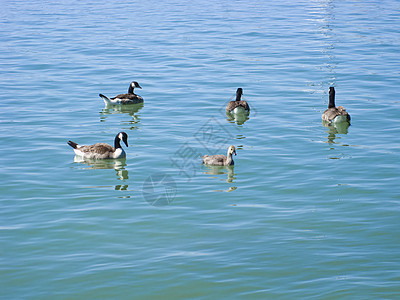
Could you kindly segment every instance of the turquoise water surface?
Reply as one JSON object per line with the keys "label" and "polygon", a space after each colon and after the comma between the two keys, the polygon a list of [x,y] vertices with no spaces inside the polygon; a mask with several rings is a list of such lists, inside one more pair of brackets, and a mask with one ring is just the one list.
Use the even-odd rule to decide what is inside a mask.
{"label": "turquoise water surface", "polygon": [[[291,299],[394,299],[400,297],[400,169],[399,165],[400,125],[400,2],[395,0],[371,1],[202,1],[187,2],[173,1],[11,1],[1,1],[0,20],[0,133],[1,193],[0,208],[0,297],[4,299],[264,299],[272,298]],[[129,135],[126,159],[114,161],[79,161],[67,143],[68,139],[81,144],[111,143],[120,130]],[[353,119],[349,128],[323,127],[320,114],[327,108],[329,86],[335,86],[337,105],[344,105]],[[134,79],[144,88],[135,91],[144,98],[144,104],[125,107],[105,107],[99,93],[111,96],[125,92]],[[252,110],[248,119],[234,120],[227,118],[224,107],[233,98],[238,87],[242,87]],[[228,145],[236,145],[235,167],[208,167],[201,164],[200,156],[206,154],[225,154]]]}

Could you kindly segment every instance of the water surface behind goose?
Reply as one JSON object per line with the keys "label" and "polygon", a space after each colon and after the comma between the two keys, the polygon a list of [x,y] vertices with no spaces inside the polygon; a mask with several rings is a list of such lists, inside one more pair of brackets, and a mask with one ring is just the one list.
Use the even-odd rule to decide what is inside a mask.
{"label": "water surface behind goose", "polygon": [[[1,163],[0,262],[1,292],[4,299],[105,298],[153,298],[172,299],[217,297],[221,299],[282,297],[323,298],[392,298],[399,295],[400,263],[399,244],[400,210],[399,133],[400,5],[398,1],[283,1],[271,3],[263,1],[227,1],[182,3],[170,0],[162,3],[113,1],[89,2],[75,1],[49,2],[3,1],[0,22],[0,81]],[[66,142],[70,140],[83,144],[112,141],[120,130],[129,133],[128,159],[115,162],[78,162]],[[345,106],[353,118],[350,128],[325,128],[321,122],[321,114],[327,107],[329,85],[336,87],[337,104]],[[126,91],[132,79],[138,81],[143,89],[137,91],[145,100],[144,105],[122,108],[105,108],[98,94],[113,96]],[[227,118],[223,107],[241,86],[252,109],[249,119],[236,122]],[[236,145],[235,167],[215,168],[201,165],[198,155],[224,153],[230,144]]]}

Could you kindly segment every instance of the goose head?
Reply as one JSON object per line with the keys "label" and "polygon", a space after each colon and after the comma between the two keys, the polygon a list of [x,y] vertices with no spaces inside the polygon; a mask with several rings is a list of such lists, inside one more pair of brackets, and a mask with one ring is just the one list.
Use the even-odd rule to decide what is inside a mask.
{"label": "goose head", "polygon": [[137,88],[143,89],[142,88],[139,84],[138,82],[134,81],[132,81],[129,87],[128,93],[131,94],[135,93],[134,92],[134,89]]}
{"label": "goose head", "polygon": [[117,141],[118,139],[118,143],[119,145],[119,141],[123,141],[128,148],[128,136],[125,132],[121,132],[117,134],[116,139]]}
{"label": "goose head", "polygon": [[231,145],[230,147],[229,145],[228,152],[228,157],[229,155],[232,156],[232,154],[235,154],[235,156],[237,155],[236,152],[235,146]]}
{"label": "goose head", "polygon": [[142,89],[138,82],[134,81],[131,82],[131,87],[134,88],[138,88]]}

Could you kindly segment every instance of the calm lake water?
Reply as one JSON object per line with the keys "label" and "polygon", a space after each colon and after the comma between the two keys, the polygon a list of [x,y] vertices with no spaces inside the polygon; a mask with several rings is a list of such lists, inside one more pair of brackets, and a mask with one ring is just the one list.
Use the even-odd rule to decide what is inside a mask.
{"label": "calm lake water", "polygon": [[[237,299],[298,298],[333,299],[400,298],[400,169],[399,165],[400,135],[400,2],[395,0],[353,1],[173,1],[11,1],[0,1],[0,124],[1,199],[0,224],[0,297],[4,299]],[[130,137],[126,160],[95,162],[78,162],[67,140],[88,144],[99,142],[111,143],[119,131],[126,131]],[[335,86],[337,105],[345,106],[353,119],[349,128],[327,128],[321,123],[321,114],[327,107],[329,86]],[[144,105],[106,108],[98,93],[112,96],[126,91],[134,79],[144,88],[136,92],[144,98]],[[223,109],[239,86],[252,109],[248,120],[229,120]],[[224,153],[231,143],[238,149],[234,168],[212,168],[201,165],[200,155]]]}

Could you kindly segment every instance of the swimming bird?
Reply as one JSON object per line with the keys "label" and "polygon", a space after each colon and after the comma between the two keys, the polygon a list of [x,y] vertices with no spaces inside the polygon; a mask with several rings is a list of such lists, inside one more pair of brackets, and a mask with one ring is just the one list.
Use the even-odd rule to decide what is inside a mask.
{"label": "swimming bird", "polygon": [[247,102],[243,100],[241,100],[241,97],[243,93],[243,89],[242,88],[238,88],[236,92],[236,99],[235,101],[231,101],[227,104],[226,111],[228,113],[241,113],[246,112],[246,113],[250,112],[250,108]]}
{"label": "swimming bird", "polygon": [[335,91],[334,87],[330,87],[329,90],[329,102],[328,109],[326,109],[322,115],[322,120],[329,122],[329,123],[334,122],[334,123],[341,122],[350,122],[350,116],[347,112],[345,108],[343,106],[335,107]]}
{"label": "swimming bird", "polygon": [[232,145],[228,147],[227,156],[223,155],[204,155],[202,158],[204,164],[209,165],[225,166],[234,165],[234,162],[232,158],[232,154],[236,155],[236,151],[235,147]]}
{"label": "swimming bird", "polygon": [[134,91],[135,88],[139,88],[142,89],[138,82],[134,81],[130,84],[127,94],[120,94],[112,98],[110,98],[102,94],[98,94],[104,101],[106,105],[109,104],[131,104],[142,103],[144,99],[140,96],[135,94]]}
{"label": "swimming bird", "polygon": [[93,145],[79,145],[76,143],[68,140],[68,144],[74,149],[75,154],[81,157],[89,159],[113,159],[122,158],[126,157],[126,153],[122,148],[120,142],[122,140],[128,148],[127,134],[124,132],[119,132],[116,136],[114,142],[114,147],[108,144],[104,143],[97,143]]}

